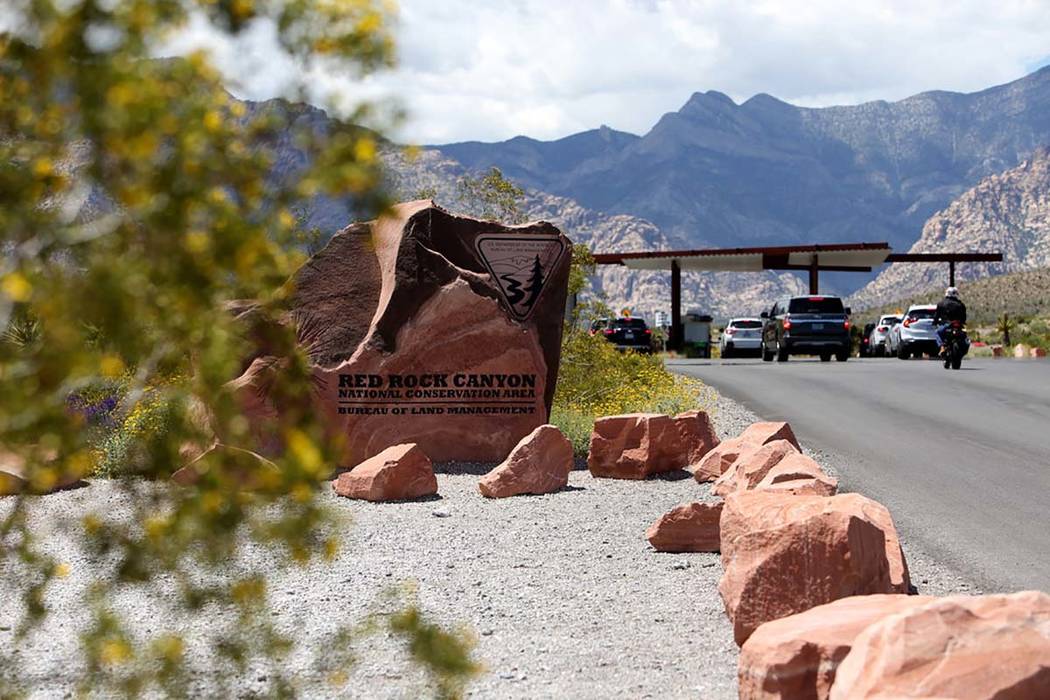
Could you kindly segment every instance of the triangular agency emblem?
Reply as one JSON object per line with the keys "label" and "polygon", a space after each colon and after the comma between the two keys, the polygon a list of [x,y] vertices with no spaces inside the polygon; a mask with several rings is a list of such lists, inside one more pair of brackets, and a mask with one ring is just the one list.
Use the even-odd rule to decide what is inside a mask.
{"label": "triangular agency emblem", "polygon": [[565,244],[559,236],[551,235],[493,233],[479,235],[475,241],[477,253],[496,283],[513,318],[519,321],[527,320],[535,308],[551,274],[565,251]]}

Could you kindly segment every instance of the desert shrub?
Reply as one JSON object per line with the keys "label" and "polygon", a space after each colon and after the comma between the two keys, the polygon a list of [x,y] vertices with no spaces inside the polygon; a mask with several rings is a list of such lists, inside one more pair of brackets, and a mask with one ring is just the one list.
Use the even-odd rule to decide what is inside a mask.
{"label": "desert shrub", "polygon": [[[91,473],[103,445],[103,472],[123,475],[121,509],[73,513],[55,528],[77,533],[87,561],[103,563],[66,629],[81,631],[82,657],[71,669],[84,696],[186,696],[186,679],[207,679],[221,698],[257,663],[271,669],[259,695],[291,696],[300,688],[282,660],[302,651],[295,636],[280,632],[269,614],[267,578],[274,571],[336,556],[339,519],[315,497],[338,454],[311,410],[285,410],[274,430],[288,448],[259,490],[246,495],[232,476],[244,467],[244,451],[220,451],[197,488],[161,488],[136,476],[164,480],[182,463],[181,446],[211,440],[211,429],[232,446],[251,445],[250,429],[225,383],[238,374],[249,345],[224,306],[232,300],[254,299],[273,354],[290,358],[271,395],[283,407],[307,406],[313,386],[292,329],[279,324],[291,290],[283,284],[303,259],[300,224],[293,211],[315,197],[335,197],[360,214],[375,215],[385,206],[376,132],[350,123],[319,130],[299,119],[302,108],[272,103],[254,108],[233,99],[203,51],[178,59],[154,60],[174,34],[191,23],[210,37],[237,37],[253,27],[274,27],[278,53],[291,63],[361,77],[393,62],[387,5],[380,2],[148,0],[20,0],[5,4],[0,40],[0,237],[0,447],[24,461],[31,485],[50,484]],[[0,502],[0,586],[6,601],[22,601],[10,620],[17,639],[0,647],[0,698],[33,690],[18,654],[49,611],[47,590],[70,566],[47,552],[28,523],[34,499],[24,494]],[[439,693],[455,694],[475,670],[466,641],[419,619],[409,610],[385,622],[434,676]],[[158,595],[195,620],[228,621],[169,629],[125,619],[113,602],[128,595]],[[273,144],[293,142],[304,167],[292,176],[275,179]],[[373,107],[361,103],[351,119],[377,126]],[[283,96],[296,99],[308,93],[305,79],[292,79]],[[191,404],[208,413],[208,430],[181,408]],[[268,553],[259,560],[241,555],[250,546]],[[188,654],[189,636],[208,653]],[[109,421],[115,431],[98,440]]]}
{"label": "desert shrub", "polygon": [[563,344],[561,366],[551,419],[572,441],[577,454],[585,454],[594,420],[602,416],[639,412],[673,414],[696,408],[710,409],[712,403],[710,393],[702,382],[669,372],[659,357],[628,351],[622,352],[602,337],[577,330],[566,331]]}

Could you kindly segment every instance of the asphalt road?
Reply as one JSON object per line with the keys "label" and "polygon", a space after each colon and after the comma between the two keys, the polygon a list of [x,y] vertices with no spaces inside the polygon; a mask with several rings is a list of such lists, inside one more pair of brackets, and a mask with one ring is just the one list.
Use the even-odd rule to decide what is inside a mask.
{"label": "asphalt road", "polygon": [[1050,360],[966,360],[961,371],[947,371],[934,361],[853,358],[845,364],[792,357],[788,363],[765,363],[759,360],[688,360],[668,362],[670,370],[699,378],[768,420],[788,420],[802,442],[842,457],[840,488],[865,494],[887,505],[903,535],[952,567],[968,573],[985,591],[1035,589],[1050,591]]}

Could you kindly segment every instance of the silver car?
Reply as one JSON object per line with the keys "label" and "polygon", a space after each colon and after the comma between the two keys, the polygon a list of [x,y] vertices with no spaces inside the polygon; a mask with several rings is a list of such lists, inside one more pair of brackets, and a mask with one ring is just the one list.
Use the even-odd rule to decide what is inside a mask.
{"label": "silver car", "polygon": [[722,358],[729,358],[743,354],[749,354],[758,355],[761,350],[763,321],[758,318],[733,318],[727,323],[719,341]]}
{"label": "silver car", "polygon": [[895,355],[901,359],[908,359],[913,356],[920,357],[925,353],[931,356],[936,356],[939,350],[939,344],[933,320],[937,305],[914,305],[909,308],[902,321],[891,329],[887,342],[887,352]]}
{"label": "silver car", "polygon": [[874,356],[879,357],[886,355],[888,339],[893,327],[901,322],[901,318],[896,315],[885,315],[880,317],[875,327],[872,331],[869,342],[870,353]]}

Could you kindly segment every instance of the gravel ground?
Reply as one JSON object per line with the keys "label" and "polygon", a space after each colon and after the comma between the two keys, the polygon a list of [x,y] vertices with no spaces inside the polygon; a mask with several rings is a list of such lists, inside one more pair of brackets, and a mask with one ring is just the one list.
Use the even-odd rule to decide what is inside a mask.
{"label": "gravel ground", "polygon": [[[439,499],[409,503],[375,504],[340,499],[325,491],[333,506],[352,515],[342,552],[333,563],[274,573],[270,578],[272,612],[282,628],[295,634],[315,655],[327,644],[325,635],[382,607],[381,593],[405,581],[413,583],[421,607],[432,620],[473,630],[485,673],[468,688],[471,697],[680,697],[735,698],[737,650],[716,588],[722,571],[717,554],[660,554],[648,545],[643,532],[654,519],[682,501],[711,500],[710,485],[698,485],[683,471],[640,482],[594,479],[582,467],[571,474],[569,488],[556,494],[490,501],[477,492],[477,478],[489,465],[439,465]],[[29,519],[53,554],[70,565],[70,575],[56,583],[48,598],[52,613],[43,629],[15,649],[8,620],[13,620],[18,604],[9,591],[0,591],[0,649],[13,655],[33,680],[33,697],[61,697],[74,691],[79,630],[88,614],[80,598],[98,568],[76,547],[76,539],[58,527],[62,515],[78,516],[90,510],[113,513],[126,506],[126,496],[112,482],[96,481],[88,487],[37,499]],[[417,697],[425,680],[406,663],[406,654],[394,638],[375,636],[357,643],[358,661],[343,695],[354,697]],[[134,592],[115,602],[147,634],[175,628],[192,636],[195,626],[223,624],[221,615],[187,619],[169,606],[164,594]],[[913,578],[921,593],[976,592],[972,583],[904,544]],[[733,436],[757,418],[739,405],[719,396],[714,414],[721,435]],[[332,695],[304,657],[290,659],[308,696]],[[237,697],[253,697],[267,690],[266,669],[255,669],[236,685]],[[836,456],[816,453],[817,459],[835,473]],[[193,694],[215,694],[215,688],[199,684]],[[261,559],[266,553],[249,551],[249,558]]]}

